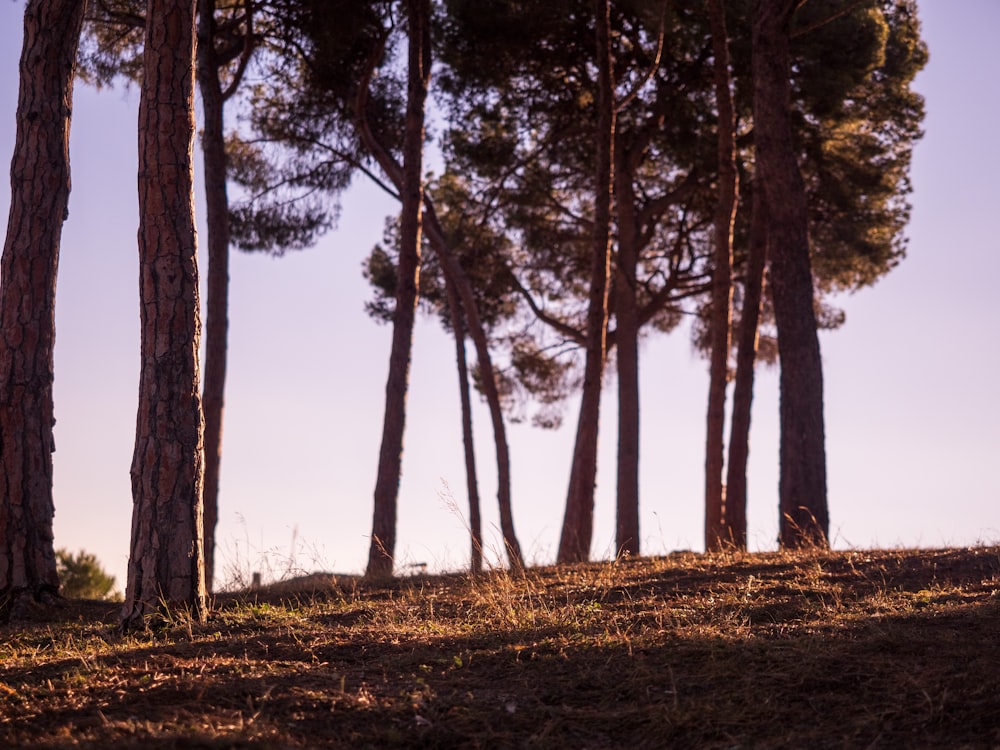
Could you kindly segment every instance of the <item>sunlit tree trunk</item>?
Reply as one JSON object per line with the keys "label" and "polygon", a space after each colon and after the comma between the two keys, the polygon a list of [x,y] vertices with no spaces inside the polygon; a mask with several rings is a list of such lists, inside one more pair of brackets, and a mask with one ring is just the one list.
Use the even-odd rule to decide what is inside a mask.
{"label": "sunlit tree trunk", "polygon": [[751,416],[760,316],[763,297],[764,277],[767,254],[767,213],[760,181],[755,179],[748,253],[745,270],[743,302],[740,318],[739,340],[737,349],[727,473],[725,517],[726,542],[744,551],[747,547],[747,504],[748,496],[747,473]]}
{"label": "sunlit tree trunk", "polygon": [[824,430],[822,365],[813,302],[814,294],[810,263],[805,190],[792,140],[789,29],[798,0],[754,0],[753,37],[754,134],[757,170],[765,195],[769,218],[770,277],[777,330],[780,362],[780,543],[786,547],[828,543],[828,519]]}
{"label": "sunlit tree trunk", "polygon": [[374,498],[373,528],[366,574],[373,577],[389,577],[393,572],[398,496],[401,468],[407,390],[420,265],[422,194],[422,164],[424,129],[424,110],[431,70],[429,37],[430,7],[428,0],[410,0],[406,3],[409,27],[407,112],[404,135],[401,195],[400,248],[397,270],[397,287],[382,439]]}
{"label": "sunlit tree trunk", "polygon": [[11,203],[0,271],[0,620],[4,622],[24,595],[45,601],[57,594],[59,586],[53,542],[52,453],[54,449],[53,365],[55,290],[62,226],[66,217],[70,190],[69,137],[75,63],[86,2],[82,0],[29,0],[25,10],[14,152],[11,164]]}
{"label": "sunlit tree trunk", "polygon": [[136,441],[131,473],[134,504],[126,596],[121,625],[127,629],[140,626],[147,616],[166,608],[185,608],[200,620],[205,614],[205,585],[202,530],[203,428],[199,381],[200,316],[193,184],[195,1],[149,0],[146,13],[145,50],[139,114],[139,239],[141,335],[141,361]]}
{"label": "sunlit tree trunk", "polygon": [[600,402],[606,354],[606,346],[611,214],[612,205],[615,120],[610,31],[610,0],[596,0],[596,45],[598,64],[594,231],[588,307],[585,361],[581,403],[564,518],[557,559],[560,563],[588,560],[593,530],[594,495],[596,482]]}
{"label": "sunlit tree trunk", "polygon": [[456,350],[456,360],[460,392],[463,444],[466,469],[466,485],[469,510],[470,552],[470,571],[475,574],[482,572],[482,526],[473,434],[471,397],[465,343],[466,331],[461,302],[453,284],[446,281],[446,293]]}
{"label": "sunlit tree trunk", "polygon": [[731,91],[731,80],[725,10],[723,0],[706,0],[712,37],[714,81],[718,119],[717,145],[719,170],[717,203],[714,221],[714,265],[712,278],[710,383],[707,414],[705,476],[705,546],[708,551],[720,549],[725,540],[724,522],[725,518],[726,488],[723,483],[725,407],[729,369],[730,333],[732,314],[732,235],[738,195],[738,175],[736,165],[736,149],[735,114]]}

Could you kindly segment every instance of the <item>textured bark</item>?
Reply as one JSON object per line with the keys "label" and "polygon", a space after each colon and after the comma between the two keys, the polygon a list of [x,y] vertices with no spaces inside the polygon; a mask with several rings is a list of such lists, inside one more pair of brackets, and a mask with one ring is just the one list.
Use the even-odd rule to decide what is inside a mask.
{"label": "textured bark", "polygon": [[0,270],[0,620],[4,620],[23,596],[44,600],[56,594],[59,587],[53,543],[52,453],[54,449],[53,365],[55,290],[62,224],[66,217],[70,190],[69,137],[75,61],[85,7],[84,0],[29,0],[25,9],[15,147],[11,165],[11,204]]}
{"label": "textured bark", "polygon": [[193,183],[195,1],[149,0],[146,15],[145,48],[139,117],[139,239],[141,334],[141,361],[136,441],[131,473],[134,503],[126,598],[122,614],[122,628],[139,627],[147,616],[168,608],[184,608],[201,620],[205,613],[205,586],[202,531],[203,427],[199,382],[200,316]]}
{"label": "textured bark", "polygon": [[401,193],[400,248],[397,271],[397,287],[382,439],[374,498],[373,526],[367,572],[372,577],[392,576],[395,545],[398,496],[402,457],[406,402],[414,320],[417,300],[420,260],[422,200],[423,193],[422,164],[424,129],[424,110],[431,70],[429,37],[430,9],[428,0],[407,0],[409,27],[407,113],[405,121]]}
{"label": "textured bark", "polygon": [[598,65],[594,231],[587,322],[585,363],[580,410],[565,511],[557,559],[559,563],[588,560],[593,530],[594,497],[596,481],[600,400],[606,355],[606,349],[611,211],[612,205],[615,120],[610,31],[610,0],[595,0],[596,20],[596,45]]}
{"label": "textured bark", "polygon": [[727,543],[744,551],[747,546],[747,472],[753,391],[767,251],[767,213],[762,189],[757,178],[754,186],[748,254],[745,273],[744,291],[733,393],[733,405],[730,434],[724,523]]}
{"label": "textured bark", "polygon": [[473,288],[467,276],[449,249],[431,203],[425,199],[427,237],[439,260],[447,282],[457,291],[468,325],[469,332],[476,350],[483,391],[490,412],[497,464],[498,492],[498,502],[502,536],[509,563],[514,570],[524,569],[524,561],[513,523],[509,450],[506,434],[503,412],[485,329],[480,318]]}
{"label": "textured bark", "polygon": [[731,91],[731,79],[725,11],[723,0],[706,0],[712,37],[714,82],[718,118],[717,139],[718,165],[718,193],[714,224],[714,265],[712,278],[710,382],[706,426],[705,492],[705,548],[710,551],[717,550],[724,544],[726,533],[724,529],[726,488],[723,483],[725,408],[729,370],[730,332],[732,317],[732,239],[739,184],[736,162],[736,123]]}
{"label": "textured bark", "polygon": [[220,65],[213,42],[214,30],[215,0],[198,0],[198,18],[197,77],[201,96],[204,121],[201,141],[206,201],[206,215],[208,258],[205,340],[205,367],[203,389],[204,429],[204,544],[206,589],[212,591],[214,576],[215,531],[218,519],[219,478],[222,448],[222,433],[227,356],[229,268],[229,207],[227,193],[227,173],[224,128],[224,99],[219,76]]}
{"label": "textured bark", "polygon": [[482,527],[474,445],[469,378],[465,345],[466,329],[460,300],[453,284],[446,281],[446,294],[456,349],[456,360],[460,392],[463,444],[466,469],[466,485],[469,510],[470,554],[470,571],[475,574],[482,572]]}
{"label": "textured bark", "polygon": [[754,0],[753,39],[754,131],[757,169],[768,205],[772,295],[778,336],[780,364],[780,545],[787,547],[828,543],[828,519],[824,434],[822,366],[813,302],[814,294],[810,263],[805,190],[793,145],[790,112],[789,24],[798,0]]}
{"label": "textured bark", "polygon": [[616,351],[618,375],[618,427],[616,549],[617,555],[636,555],[640,554],[639,515],[640,395],[638,358],[639,314],[637,295],[638,228],[634,210],[635,200],[631,171],[624,162],[624,149],[616,148],[615,184],[618,213],[618,261],[615,278]]}

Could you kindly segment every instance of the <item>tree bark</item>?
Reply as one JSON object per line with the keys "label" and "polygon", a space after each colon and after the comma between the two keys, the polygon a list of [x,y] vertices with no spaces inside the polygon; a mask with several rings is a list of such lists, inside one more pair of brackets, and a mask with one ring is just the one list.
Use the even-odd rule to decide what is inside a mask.
{"label": "tree bark", "polygon": [[624,162],[624,149],[616,148],[615,180],[618,215],[618,262],[615,277],[615,311],[616,351],[618,371],[618,429],[616,550],[617,556],[640,554],[639,515],[640,396],[638,359],[639,315],[637,296],[638,230],[635,214],[635,200],[631,171]]}
{"label": "tree bark", "polygon": [[0,621],[4,621],[24,596],[46,601],[57,594],[59,586],[53,542],[52,454],[54,450],[53,355],[55,335],[54,304],[62,225],[66,217],[70,190],[69,136],[75,63],[86,2],[82,0],[29,0],[25,10],[15,144],[11,167],[11,204],[0,270]]}
{"label": "tree bark", "polygon": [[198,0],[197,78],[201,95],[204,121],[201,142],[206,203],[208,262],[205,338],[205,368],[203,388],[204,430],[204,543],[206,587],[210,592],[213,588],[215,560],[215,534],[218,518],[219,476],[221,463],[224,398],[227,360],[229,265],[229,208],[227,192],[227,168],[224,128],[224,101],[214,43],[215,23],[215,0]]}
{"label": "tree bark", "polygon": [[606,350],[611,215],[614,173],[615,112],[610,34],[610,0],[595,0],[598,71],[594,229],[590,286],[588,306],[585,365],[580,409],[564,518],[557,559],[559,563],[588,560],[593,530],[594,495],[596,482],[599,414]]}
{"label": "tree bark", "polygon": [[726,488],[723,483],[725,407],[729,370],[730,334],[732,319],[732,236],[738,196],[739,182],[736,164],[736,122],[731,90],[731,79],[725,9],[723,0],[707,0],[714,59],[713,70],[718,119],[717,138],[718,166],[718,199],[714,221],[714,265],[712,278],[711,327],[711,350],[706,435],[705,484],[705,547],[707,551],[719,550],[725,542],[725,520]]}
{"label": "tree bark", "polygon": [[141,626],[147,616],[171,608],[186,608],[197,620],[205,617],[205,583],[202,528],[203,424],[199,386],[200,316],[193,184],[195,1],[149,0],[147,5],[144,62],[139,115],[139,242],[141,325],[141,361],[136,441],[131,473],[134,504],[126,596],[121,623],[124,630]]}
{"label": "tree bark", "polygon": [[741,313],[730,435],[724,524],[727,543],[741,550],[747,549],[747,500],[748,496],[747,473],[752,404],[761,307],[763,298],[764,278],[767,254],[767,215],[762,188],[757,178],[754,182],[751,222],[743,304]]}
{"label": "tree bark", "polygon": [[470,548],[470,569],[473,574],[481,573],[483,542],[481,517],[473,433],[470,389],[465,345],[466,331],[461,303],[453,284],[446,281],[446,292],[456,349],[456,361],[459,381],[461,408],[463,442],[466,470],[466,481],[469,512]]}
{"label": "tree bark", "polygon": [[429,36],[430,12],[429,0],[408,0],[406,4],[409,24],[407,112],[404,131],[400,249],[397,271],[397,288],[382,440],[374,496],[373,527],[366,575],[373,577],[392,576],[395,546],[398,493],[401,469],[407,388],[420,267],[421,221],[423,188],[422,167],[424,128],[424,110],[431,70]]}
{"label": "tree bark", "polygon": [[810,262],[805,191],[793,144],[790,111],[789,25],[798,0],[754,0],[752,45],[756,163],[768,208],[772,290],[780,356],[780,544],[785,547],[827,543],[829,526],[828,518],[824,432],[822,367],[813,302],[814,294]]}
{"label": "tree bark", "polygon": [[480,318],[472,286],[460,265],[450,251],[432,205],[425,199],[428,238],[440,261],[447,282],[457,290],[476,351],[483,389],[491,417],[497,465],[498,491],[498,502],[502,536],[508,560],[512,568],[517,571],[524,570],[524,561],[513,523],[509,450],[501,404],[485,329]]}

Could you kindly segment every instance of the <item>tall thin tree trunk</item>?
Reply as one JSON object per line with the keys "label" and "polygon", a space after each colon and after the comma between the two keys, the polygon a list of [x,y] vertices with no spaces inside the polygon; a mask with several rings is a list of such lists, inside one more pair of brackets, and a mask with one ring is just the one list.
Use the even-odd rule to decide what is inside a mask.
{"label": "tall thin tree trunk", "polygon": [[638,355],[639,316],[636,278],[637,274],[638,242],[631,171],[624,162],[624,150],[618,147],[615,175],[619,235],[618,240],[618,261],[615,278],[615,309],[618,376],[618,430],[616,551],[617,555],[638,555],[640,551],[639,524],[639,490],[640,404]]}
{"label": "tall thin tree trunk", "polygon": [[214,29],[215,0],[198,0],[198,19],[197,77],[202,100],[204,121],[201,144],[204,162],[208,259],[205,341],[205,368],[203,389],[205,474],[204,479],[204,536],[206,587],[210,592],[213,586],[215,558],[215,534],[218,518],[219,478],[222,448],[222,433],[227,356],[229,271],[229,207],[227,193],[227,170],[224,129],[224,102],[214,44]]}
{"label": "tall thin tree trunk", "polygon": [[707,0],[714,57],[714,80],[718,118],[717,139],[718,163],[718,200],[714,222],[714,265],[712,278],[710,383],[707,413],[705,475],[705,546],[708,551],[720,549],[724,542],[726,488],[723,483],[725,406],[729,370],[730,332],[732,317],[732,236],[738,196],[738,174],[736,166],[736,123],[731,91],[731,79],[725,11],[723,0]]}
{"label": "tall thin tree trunk", "polygon": [[588,560],[593,531],[593,516],[596,479],[600,401],[606,355],[606,346],[611,217],[614,171],[615,112],[610,34],[610,0],[595,0],[596,20],[596,46],[598,65],[595,196],[594,229],[587,323],[587,338],[582,396],[565,511],[557,559],[560,563]]}
{"label": "tall thin tree trunk", "polygon": [[754,0],[753,37],[753,71],[756,166],[763,186],[770,219],[769,240],[772,291],[777,329],[780,363],[780,543],[786,547],[827,543],[829,529],[824,434],[822,365],[813,302],[814,294],[810,263],[805,190],[793,145],[790,112],[791,92],[789,50],[789,26],[798,0]]}
{"label": "tall thin tree trunk", "polygon": [[374,498],[373,527],[366,575],[374,577],[392,576],[395,547],[398,494],[401,469],[407,388],[420,267],[421,221],[423,188],[422,167],[425,104],[431,70],[429,37],[430,9],[429,0],[408,0],[406,4],[409,24],[407,113],[404,132],[400,250],[397,271],[397,287],[382,439]]}
{"label": "tall thin tree trunk", "polygon": [[491,416],[497,465],[498,491],[498,502],[502,536],[508,560],[512,568],[519,571],[524,569],[524,561],[513,523],[509,450],[502,408],[496,382],[487,336],[479,314],[472,285],[448,247],[442,230],[431,203],[425,200],[428,238],[439,259],[448,283],[454,287],[459,295],[476,351],[483,390]]}
{"label": "tall thin tree trunk", "polygon": [[456,359],[460,391],[463,442],[466,470],[466,480],[469,509],[470,553],[470,569],[473,574],[482,572],[482,552],[483,546],[482,527],[473,434],[471,398],[465,344],[466,332],[461,302],[453,284],[446,281],[446,292],[456,349]]}
{"label": "tall thin tree trunk", "polygon": [[754,183],[748,255],[746,264],[743,305],[740,318],[740,328],[734,384],[727,476],[725,512],[724,524],[728,543],[741,550],[747,549],[747,500],[748,496],[747,473],[750,428],[756,359],[759,336],[759,321],[763,297],[764,277],[767,254],[767,215],[762,186],[757,178]]}
{"label": "tall thin tree trunk", "polygon": [[141,323],[141,361],[136,441],[131,473],[134,503],[126,595],[121,624],[126,629],[140,626],[146,617],[165,607],[185,607],[199,620],[205,616],[205,585],[202,530],[203,424],[199,386],[200,317],[193,184],[195,1],[147,0],[144,64],[139,116],[139,244]]}
{"label": "tall thin tree trunk", "polygon": [[56,595],[59,587],[53,541],[52,453],[54,449],[53,365],[55,292],[62,224],[67,215],[70,187],[69,136],[75,63],[86,2],[82,0],[29,0],[25,9],[15,145],[11,166],[11,204],[0,272],[0,621],[5,621],[23,596],[44,600]]}

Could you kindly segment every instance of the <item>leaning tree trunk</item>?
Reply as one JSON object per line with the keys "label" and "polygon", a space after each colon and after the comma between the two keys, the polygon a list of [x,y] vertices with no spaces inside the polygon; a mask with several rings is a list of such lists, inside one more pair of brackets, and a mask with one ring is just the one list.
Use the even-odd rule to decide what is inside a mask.
{"label": "leaning tree trunk", "polygon": [[447,281],[457,292],[467,319],[470,335],[476,349],[481,381],[491,418],[497,464],[498,502],[502,537],[509,563],[516,572],[524,569],[524,561],[513,523],[509,450],[502,408],[485,329],[481,320],[471,283],[447,245],[444,234],[430,201],[425,199],[425,206],[429,241],[439,260]]}
{"label": "leaning tree trunk", "polygon": [[5,620],[23,595],[42,600],[55,596],[59,587],[53,541],[52,455],[53,449],[53,366],[55,289],[62,225],[66,215],[70,190],[69,135],[75,62],[85,7],[85,0],[29,0],[25,10],[15,146],[11,166],[11,204],[0,273],[0,621]]}
{"label": "leaning tree trunk", "polygon": [[480,498],[478,488],[471,408],[471,397],[465,344],[466,332],[461,303],[453,284],[446,281],[446,294],[456,349],[456,360],[460,391],[463,442],[466,470],[466,481],[469,512],[470,550],[470,570],[474,575],[482,572],[482,552],[483,546]]}
{"label": "leaning tree trunk", "polygon": [[613,167],[615,124],[615,113],[610,35],[610,0],[596,0],[596,45],[598,64],[594,232],[587,323],[587,338],[582,396],[565,511],[557,559],[560,563],[588,560],[593,531],[594,498],[596,479],[600,401],[606,355],[606,340],[610,251],[610,232],[614,171]]}
{"label": "leaning tree trunk", "polygon": [[726,531],[726,541],[737,549],[747,550],[747,501],[748,495],[747,472],[752,404],[760,318],[767,253],[767,214],[762,189],[757,178],[754,183],[748,254],[745,273],[743,304],[740,317],[739,339],[736,359],[727,476],[724,526]]}
{"label": "leaning tree trunk", "polygon": [[639,530],[639,495],[640,399],[638,357],[639,313],[637,297],[637,282],[638,242],[634,195],[631,172],[622,161],[623,149],[617,149],[618,161],[615,172],[619,221],[618,260],[615,278],[616,351],[618,371],[618,426],[616,548],[616,555],[638,555],[640,551]]}
{"label": "leaning tree trunk", "polygon": [[366,575],[373,577],[392,576],[395,549],[397,506],[402,457],[407,389],[420,266],[422,194],[422,162],[424,131],[424,111],[430,75],[430,52],[429,37],[430,9],[429,0],[408,0],[409,38],[407,112],[404,132],[400,230],[400,249],[397,270],[397,287],[382,439],[374,498],[373,527]]}
{"label": "leaning tree trunk", "polygon": [[197,76],[202,102],[204,124],[201,139],[205,191],[208,258],[205,341],[205,368],[203,390],[204,428],[204,545],[206,590],[212,591],[215,562],[215,532],[218,520],[219,475],[221,462],[223,413],[227,358],[229,272],[229,208],[227,192],[227,170],[224,128],[224,102],[214,44],[214,29],[215,0],[198,0],[198,21]]}
{"label": "leaning tree trunk", "polygon": [[723,483],[725,407],[729,369],[730,335],[732,316],[732,237],[738,194],[738,175],[736,165],[736,123],[731,91],[731,79],[724,3],[720,0],[707,0],[711,31],[714,61],[714,79],[718,118],[717,146],[719,171],[717,204],[714,220],[714,265],[712,277],[710,382],[707,415],[705,474],[705,548],[709,551],[720,549],[725,541],[725,505],[727,501],[726,488]]}
{"label": "leaning tree trunk", "polygon": [[789,26],[799,0],[754,0],[752,45],[756,163],[770,216],[769,244],[772,290],[780,360],[780,544],[785,547],[827,543],[829,529],[825,462],[822,366],[813,302],[814,294],[810,263],[805,190],[793,145],[790,112]]}
{"label": "leaning tree trunk", "polygon": [[146,13],[145,52],[139,116],[139,244],[141,323],[141,361],[136,442],[131,472],[134,503],[126,598],[122,614],[122,628],[139,627],[147,616],[167,608],[184,607],[200,620],[205,616],[205,584],[202,531],[203,427],[199,382],[200,316],[193,183],[195,1],[149,0]]}

